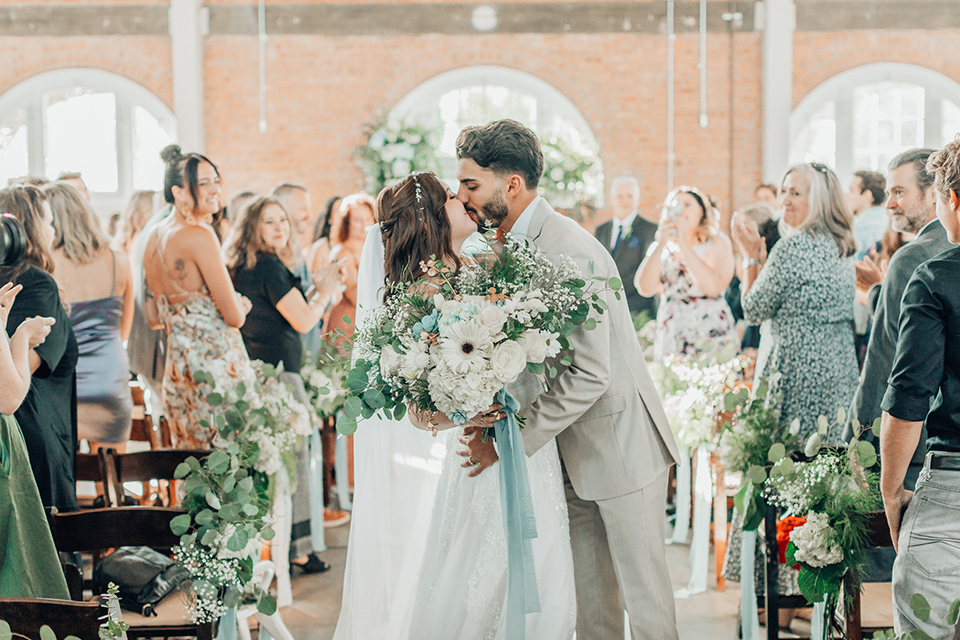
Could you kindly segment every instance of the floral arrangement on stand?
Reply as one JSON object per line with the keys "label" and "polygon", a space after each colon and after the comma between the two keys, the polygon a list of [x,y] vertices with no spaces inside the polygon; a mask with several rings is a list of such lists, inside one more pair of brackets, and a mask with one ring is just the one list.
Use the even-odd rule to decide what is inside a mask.
{"label": "floral arrangement on stand", "polygon": [[439,165],[436,155],[440,133],[417,123],[400,121],[388,118],[383,118],[365,125],[364,134],[367,139],[366,143],[355,150],[354,154],[365,177],[365,189],[368,193],[377,194],[386,186],[390,185],[414,171],[438,171]]}
{"label": "floral arrangement on stand", "polygon": [[621,283],[617,278],[604,279],[589,272],[585,281],[578,266],[569,258],[556,266],[526,242],[510,240],[499,256],[486,256],[462,266],[456,274],[439,260],[420,265],[430,279],[435,279],[438,289],[421,286],[394,288],[353,340],[354,364],[347,377],[349,392],[337,428],[343,433],[354,433],[359,418],[368,418],[378,411],[400,418],[409,405],[424,414],[441,412],[458,425],[488,408],[504,386],[515,381],[525,369],[536,375],[557,375],[557,367],[570,364],[569,356],[559,357],[575,327],[595,328],[598,323],[591,310],[601,315],[607,307],[596,284],[613,289],[618,297]]}
{"label": "floral arrangement on stand", "polygon": [[314,411],[321,422],[336,416],[342,408],[347,397],[346,376],[350,361],[339,350],[327,341],[323,341],[315,359],[304,364],[301,369],[301,373],[307,393]]}
{"label": "floral arrangement on stand", "polygon": [[[824,603],[824,628],[829,629],[837,608],[844,578],[850,576],[852,585],[859,585],[869,534],[870,517],[882,507],[878,474],[870,470],[878,460],[876,449],[872,443],[856,439],[846,447],[822,447],[822,439],[831,429],[830,421],[822,415],[818,420],[818,428],[809,437],[804,448],[805,460],[794,463],[785,458],[776,464],[766,488],[769,502],[786,510],[789,515],[799,519],[788,535],[789,541],[785,550],[785,563],[799,566],[798,584],[802,593],[811,604]],[[842,408],[837,415],[837,424],[842,426],[847,416]]]}
{"label": "floral arrangement on stand", "polygon": [[[174,475],[183,481],[183,497],[181,505],[186,512],[171,520],[171,530],[182,538],[174,551],[175,559],[190,572],[191,601],[188,610],[192,620],[201,623],[215,620],[246,598],[256,601],[258,610],[270,616],[276,609],[276,599],[252,583],[253,558],[259,556],[260,542],[274,538],[271,513],[276,475],[285,467],[292,483],[295,479],[295,448],[298,436],[310,435],[312,424],[307,409],[293,397],[272,366],[254,361],[257,373],[255,385],[249,387],[242,383],[208,396],[208,403],[215,408],[216,437],[213,451],[201,461],[192,457],[178,467]],[[198,371],[193,377],[201,382],[208,377]]]}

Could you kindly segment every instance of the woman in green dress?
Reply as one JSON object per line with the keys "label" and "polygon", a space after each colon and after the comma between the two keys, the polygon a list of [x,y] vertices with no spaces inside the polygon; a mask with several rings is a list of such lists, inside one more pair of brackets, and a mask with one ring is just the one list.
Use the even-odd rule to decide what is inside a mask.
{"label": "woman in green dress", "polygon": [[9,339],[6,330],[8,316],[14,300],[23,287],[9,283],[0,288],[0,597],[16,597],[69,599],[69,595],[57,553],[47,523],[23,438],[13,414],[24,400],[30,387],[29,352],[44,342],[54,323],[52,318],[34,317],[23,320]]}

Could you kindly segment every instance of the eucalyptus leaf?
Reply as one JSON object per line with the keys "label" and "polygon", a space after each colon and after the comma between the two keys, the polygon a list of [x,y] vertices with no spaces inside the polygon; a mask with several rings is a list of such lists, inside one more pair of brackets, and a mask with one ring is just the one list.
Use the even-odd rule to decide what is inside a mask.
{"label": "eucalyptus leaf", "polygon": [[185,461],[180,463],[176,468],[174,474],[174,479],[183,479],[190,473],[192,469],[189,463]]}
{"label": "eucalyptus leaf", "polygon": [[826,435],[829,428],[829,420],[824,416],[822,415],[817,418],[817,427],[818,431],[821,436]]}
{"label": "eucalyptus leaf", "polygon": [[227,591],[223,598],[224,606],[230,609],[238,606],[241,600],[242,592],[238,589],[233,588]]}
{"label": "eucalyptus leaf", "polygon": [[9,625],[6,621],[0,620],[0,640],[11,640],[12,636],[12,633]]}
{"label": "eucalyptus leaf", "polygon": [[253,504],[247,503],[242,506],[243,513],[248,516],[255,516],[259,513],[259,509]]}
{"label": "eucalyptus leaf", "polygon": [[873,467],[877,461],[877,453],[873,444],[865,441],[857,441],[851,451],[855,456],[860,465],[866,469]]}
{"label": "eucalyptus leaf", "polygon": [[757,465],[752,465],[748,471],[748,476],[755,485],[761,485],[767,480],[767,473],[764,467]]}
{"label": "eucalyptus leaf", "polygon": [[958,599],[953,601],[949,609],[947,620],[949,625],[954,626],[957,624],[958,618],[960,618],[960,599]]}
{"label": "eucalyptus leaf", "polygon": [[770,448],[768,452],[768,461],[776,463],[785,457],[786,453],[786,449],[784,444],[778,442],[773,444]]}
{"label": "eucalyptus leaf", "polygon": [[195,516],[195,520],[198,525],[206,525],[211,523],[214,517],[214,512],[208,509],[204,509]]}
{"label": "eucalyptus leaf", "polygon": [[265,527],[261,532],[261,536],[263,540],[268,541],[272,540],[276,535],[276,531],[271,527]]}
{"label": "eucalyptus leaf", "polygon": [[257,610],[264,615],[270,616],[277,612],[277,603],[276,598],[267,594],[264,594],[257,604]]}
{"label": "eucalyptus leaf", "polygon": [[41,640],[57,640],[57,637],[54,631],[47,625],[42,625],[39,631],[39,636]]}
{"label": "eucalyptus leaf", "polygon": [[926,623],[929,619],[931,611],[931,607],[928,601],[922,594],[916,593],[910,599],[909,604],[912,611],[917,618]]}
{"label": "eucalyptus leaf", "polygon": [[783,476],[789,479],[795,472],[795,464],[793,460],[789,457],[785,457],[780,461],[779,468]]}
{"label": "eucalyptus leaf", "polygon": [[393,412],[394,420],[399,421],[403,419],[406,413],[407,409],[407,405],[404,403],[400,403],[395,407]]}
{"label": "eucalyptus leaf", "polygon": [[219,510],[222,506],[221,502],[217,496],[211,491],[207,491],[205,495],[205,499],[208,505],[215,510]]}
{"label": "eucalyptus leaf", "polygon": [[611,277],[607,282],[607,283],[611,290],[616,291],[620,291],[623,287],[623,283],[619,278],[615,277]]}
{"label": "eucalyptus leaf", "polygon": [[840,425],[844,425],[846,422],[847,414],[845,408],[841,406],[837,412],[837,423]]}
{"label": "eucalyptus leaf", "polygon": [[361,415],[363,407],[363,402],[359,397],[351,396],[345,401],[344,408],[344,415],[347,417],[355,420]]}
{"label": "eucalyptus leaf", "polygon": [[217,539],[220,534],[216,529],[211,528],[204,532],[200,540],[201,544],[208,546],[211,546]]}
{"label": "eucalyptus leaf", "polygon": [[170,526],[171,531],[176,535],[183,535],[189,530],[192,520],[190,514],[180,514],[171,519]]}
{"label": "eucalyptus leaf", "polygon": [[219,393],[215,392],[210,394],[207,398],[207,402],[211,407],[215,407],[220,406],[223,402],[223,396]]}
{"label": "eucalyptus leaf", "polygon": [[336,427],[338,432],[343,435],[351,435],[357,431],[357,418],[351,418],[345,415],[340,415],[337,420]]}

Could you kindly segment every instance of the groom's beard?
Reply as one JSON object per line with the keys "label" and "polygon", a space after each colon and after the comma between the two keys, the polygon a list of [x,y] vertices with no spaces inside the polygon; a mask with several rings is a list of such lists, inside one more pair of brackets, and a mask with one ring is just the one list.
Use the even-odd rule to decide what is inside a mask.
{"label": "groom's beard", "polygon": [[479,211],[475,209],[472,210],[477,217],[481,226],[498,228],[508,215],[509,211],[504,197],[502,193],[498,191],[485,203],[481,207]]}

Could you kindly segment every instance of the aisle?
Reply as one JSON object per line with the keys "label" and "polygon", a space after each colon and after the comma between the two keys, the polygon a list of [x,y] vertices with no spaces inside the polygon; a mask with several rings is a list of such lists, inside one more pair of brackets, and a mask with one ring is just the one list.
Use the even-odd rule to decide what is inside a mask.
{"label": "aisle", "polygon": [[[350,525],[326,530],[326,538],[329,549],[322,557],[334,566],[329,573],[309,576],[296,575],[293,582],[294,605],[281,610],[284,620],[296,640],[328,640],[332,638],[341,601],[343,573]],[[677,614],[681,640],[703,640],[707,638],[722,640],[735,640],[739,593],[737,585],[733,585],[722,593],[711,590],[693,597],[677,601]],[[667,548],[667,556],[675,589],[685,586],[689,579],[688,546],[673,545]],[[708,584],[714,585],[714,573],[711,569]],[[715,567],[711,555],[710,568]]]}

